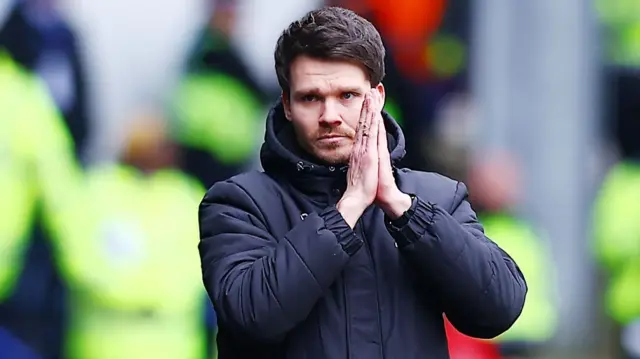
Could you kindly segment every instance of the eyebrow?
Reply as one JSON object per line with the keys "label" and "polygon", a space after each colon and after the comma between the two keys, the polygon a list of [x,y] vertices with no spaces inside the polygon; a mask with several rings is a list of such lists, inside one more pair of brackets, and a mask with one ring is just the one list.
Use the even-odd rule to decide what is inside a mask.
{"label": "eyebrow", "polygon": [[[311,88],[298,90],[293,93],[294,97],[298,97],[308,95],[317,95],[322,94],[322,92],[319,88],[315,87]],[[363,92],[359,88],[355,87],[343,87],[336,89],[341,93],[347,93],[351,92],[355,93],[359,93]]]}

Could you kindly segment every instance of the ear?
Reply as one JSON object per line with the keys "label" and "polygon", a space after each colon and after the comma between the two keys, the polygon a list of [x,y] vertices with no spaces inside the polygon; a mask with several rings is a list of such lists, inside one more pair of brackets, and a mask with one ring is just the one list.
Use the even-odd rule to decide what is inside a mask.
{"label": "ear", "polygon": [[385,98],[385,89],[383,84],[381,83],[380,83],[374,88],[380,93],[382,100],[382,104],[384,108]]}
{"label": "ear", "polygon": [[288,93],[282,92],[281,94],[281,98],[283,105],[285,116],[289,122],[290,121],[292,120],[291,110],[291,107],[289,95]]}

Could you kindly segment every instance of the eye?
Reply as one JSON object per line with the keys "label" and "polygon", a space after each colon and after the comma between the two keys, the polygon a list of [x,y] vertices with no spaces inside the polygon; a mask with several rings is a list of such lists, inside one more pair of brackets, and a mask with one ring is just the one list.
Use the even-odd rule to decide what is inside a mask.
{"label": "eye", "polygon": [[343,99],[348,100],[355,98],[358,95],[353,92],[345,92],[347,93],[343,93],[342,96]]}
{"label": "eye", "polygon": [[302,97],[302,101],[307,102],[312,102],[318,100],[318,97],[315,95],[311,95],[305,95]]}

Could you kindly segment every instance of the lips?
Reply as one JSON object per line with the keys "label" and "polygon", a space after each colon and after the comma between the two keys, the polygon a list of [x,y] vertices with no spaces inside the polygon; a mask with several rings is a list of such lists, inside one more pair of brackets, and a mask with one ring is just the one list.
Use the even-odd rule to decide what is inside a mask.
{"label": "lips", "polygon": [[340,138],[345,138],[348,136],[342,135],[325,135],[327,136],[323,136],[319,137],[319,140],[327,139]]}
{"label": "lips", "polygon": [[317,139],[320,140],[330,139],[339,138],[351,138],[350,134],[349,133],[337,132],[331,132],[327,133],[323,133],[323,134],[318,136]]}

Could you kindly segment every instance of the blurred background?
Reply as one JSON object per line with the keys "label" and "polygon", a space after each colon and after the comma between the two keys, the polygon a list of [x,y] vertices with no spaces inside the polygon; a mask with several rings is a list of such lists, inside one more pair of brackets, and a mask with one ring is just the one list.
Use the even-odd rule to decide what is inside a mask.
{"label": "blurred background", "polygon": [[461,0],[279,0],[276,6],[268,0],[109,0],[0,0],[0,331],[0,359],[215,358],[215,316],[201,285],[198,252],[197,206],[208,186],[246,169],[259,168],[258,154],[266,112],[279,95],[273,64],[273,49],[282,29],[305,12],[328,4],[351,8],[377,25],[387,46],[386,108],[403,126],[408,142],[407,167],[438,171],[469,184],[471,200],[491,237],[515,257],[528,280],[530,289],[522,317],[510,331],[493,341],[475,341],[447,327],[453,359],[547,358],[640,359],[640,179],[640,0],[539,0],[535,1]]}

